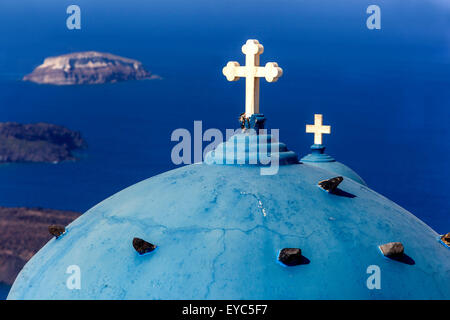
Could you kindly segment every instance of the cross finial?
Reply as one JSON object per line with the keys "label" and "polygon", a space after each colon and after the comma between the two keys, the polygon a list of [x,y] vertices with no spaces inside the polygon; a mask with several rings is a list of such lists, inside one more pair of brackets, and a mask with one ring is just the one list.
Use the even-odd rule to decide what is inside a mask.
{"label": "cross finial", "polygon": [[315,114],[315,120],[314,125],[306,125],[306,132],[309,133],[314,133],[314,144],[321,145],[322,145],[322,134],[330,134],[331,132],[331,126],[325,125],[324,127],[323,122],[323,118],[322,114]]}
{"label": "cross finial", "polygon": [[226,77],[228,81],[237,81],[241,77],[246,77],[246,99],[245,116],[248,118],[255,114],[259,114],[259,78],[264,77],[269,82],[276,82],[283,72],[276,62],[269,62],[263,67],[259,66],[260,61],[259,56],[263,53],[264,47],[257,41],[259,40],[250,39],[242,47],[242,51],[246,56],[246,66],[241,66],[237,61],[230,61],[223,69],[223,73]]}

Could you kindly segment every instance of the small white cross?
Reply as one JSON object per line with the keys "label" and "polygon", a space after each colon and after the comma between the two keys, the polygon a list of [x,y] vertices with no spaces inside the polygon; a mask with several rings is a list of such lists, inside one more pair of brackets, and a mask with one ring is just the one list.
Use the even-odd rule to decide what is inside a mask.
{"label": "small white cross", "polygon": [[321,145],[322,145],[322,134],[330,134],[331,132],[331,126],[326,125],[326,126],[322,125],[323,123],[323,118],[322,114],[315,114],[315,121],[314,125],[306,125],[306,132],[309,133],[314,133],[314,144]]}
{"label": "small white cross", "polygon": [[226,77],[228,81],[237,81],[241,77],[246,77],[246,100],[245,115],[247,118],[256,113],[259,113],[259,78],[264,77],[269,82],[275,82],[282,76],[283,70],[274,62],[269,62],[263,67],[259,66],[260,61],[259,56],[263,53],[264,47],[257,41],[259,40],[250,39],[242,47],[242,51],[246,56],[246,65],[241,67],[237,61],[230,61],[223,69],[223,73]]}

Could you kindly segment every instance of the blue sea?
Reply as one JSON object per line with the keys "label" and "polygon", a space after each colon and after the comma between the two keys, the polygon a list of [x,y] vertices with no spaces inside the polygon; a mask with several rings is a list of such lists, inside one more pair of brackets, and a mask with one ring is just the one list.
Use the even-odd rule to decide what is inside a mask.
{"label": "blue sea", "polygon": [[[56,164],[13,164],[0,166],[0,206],[33,206],[72,210],[83,212],[107,197],[134,183],[176,167],[171,161],[170,152],[175,143],[170,140],[171,132],[179,127],[193,131],[194,120],[203,120],[203,128],[236,128],[238,115],[244,111],[244,79],[230,84],[221,73],[222,68],[230,59],[245,63],[240,48],[248,38],[256,38],[266,47],[260,62],[276,61],[285,71],[277,83],[261,82],[261,111],[268,117],[267,128],[280,128],[280,139],[301,156],[308,153],[314,137],[304,132],[305,124],[313,122],[314,113],[324,113],[324,124],[332,125],[332,134],[324,137],[327,152],[359,173],[370,187],[407,209],[440,233],[450,232],[449,198],[450,181],[450,6],[445,0],[375,1],[381,7],[381,30],[368,30],[366,8],[374,1],[290,0],[214,0],[184,1],[180,0],[128,1],[57,0],[31,1],[1,0],[0,8],[0,121],[35,122],[50,122],[81,131],[89,146],[79,161]],[[91,86],[50,86],[22,82],[21,78],[43,62],[45,57],[86,50],[108,52],[142,61],[145,67],[164,79]],[[66,26],[66,9],[72,3],[81,7],[81,30],[68,30]]]}

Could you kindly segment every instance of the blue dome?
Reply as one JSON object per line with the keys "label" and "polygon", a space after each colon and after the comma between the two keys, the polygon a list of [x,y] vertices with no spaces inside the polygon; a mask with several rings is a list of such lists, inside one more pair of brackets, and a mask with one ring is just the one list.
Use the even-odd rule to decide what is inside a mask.
{"label": "blue dome", "polygon": [[[278,157],[283,160],[276,175],[261,175],[261,164],[221,165],[215,160],[228,157],[218,149],[207,157],[216,161],[182,167],[156,176],[129,187],[98,204],[68,226],[66,234],[58,239],[52,239],[30,260],[21,272],[10,291],[8,299],[450,299],[450,250],[438,242],[438,234],[410,213],[362,184],[346,178],[339,186],[341,192],[334,194],[326,192],[317,186],[319,181],[333,177],[330,172],[294,161],[295,155],[282,146]],[[391,260],[381,254],[378,245],[394,241],[401,241],[412,263]],[[284,248],[301,248],[302,254],[310,263],[289,267],[277,263],[278,252]],[[79,265],[81,272],[81,290],[68,290],[66,268],[71,265]],[[381,290],[369,290],[366,285],[368,276],[367,268],[372,265],[380,266],[381,273]],[[157,245],[158,249],[146,255],[139,255],[132,247],[133,237],[138,237]],[[256,137],[233,137],[237,147],[243,140],[251,147],[251,143],[259,143]],[[252,148],[244,148],[245,154]],[[248,160],[253,157],[243,155]]]}
{"label": "blue dome", "polygon": [[353,170],[347,166],[337,161],[332,157],[324,153],[325,147],[322,145],[315,144],[311,146],[311,153],[301,159],[303,163],[324,169],[334,173],[340,175],[347,177],[363,185],[367,186],[364,180]]}

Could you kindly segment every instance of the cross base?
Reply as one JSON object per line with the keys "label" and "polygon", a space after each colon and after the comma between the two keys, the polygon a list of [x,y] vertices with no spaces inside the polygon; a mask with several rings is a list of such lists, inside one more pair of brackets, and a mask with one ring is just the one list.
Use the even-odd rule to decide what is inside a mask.
{"label": "cross base", "polygon": [[321,144],[313,144],[311,147],[311,153],[307,155],[300,160],[303,162],[333,162],[336,160],[335,159],[327,154],[324,153],[325,149],[325,146]]}
{"label": "cross base", "polygon": [[311,153],[314,154],[324,154],[325,148],[325,146],[321,144],[313,144],[311,147]]}
{"label": "cross base", "polygon": [[244,113],[240,115],[239,121],[243,130],[248,129],[253,129],[258,133],[260,129],[264,129],[264,124],[266,120],[265,116],[262,114],[254,114],[250,117],[245,117],[245,113]]}

